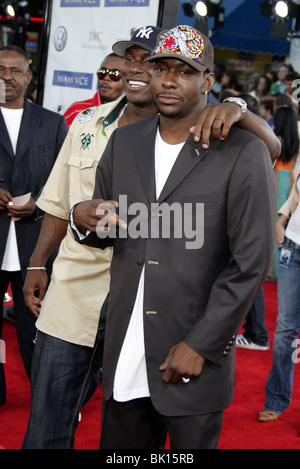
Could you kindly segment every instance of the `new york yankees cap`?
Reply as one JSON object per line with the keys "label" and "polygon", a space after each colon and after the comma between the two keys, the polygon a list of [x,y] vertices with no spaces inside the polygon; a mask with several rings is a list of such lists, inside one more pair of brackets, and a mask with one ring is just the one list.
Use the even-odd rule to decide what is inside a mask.
{"label": "new york yankees cap", "polygon": [[171,29],[163,32],[157,37],[157,42],[151,55],[145,61],[150,61],[163,58],[171,58],[180,60],[188,64],[192,67],[199,71],[206,71],[213,72],[214,62],[214,49],[209,39],[204,35],[191,26],[185,25],[179,25]]}
{"label": "new york yankees cap", "polygon": [[124,57],[126,51],[130,46],[136,45],[150,52],[154,49],[157,41],[157,37],[164,29],[153,26],[144,26],[134,31],[129,41],[119,41],[115,43],[112,47],[114,53],[122,57]]}

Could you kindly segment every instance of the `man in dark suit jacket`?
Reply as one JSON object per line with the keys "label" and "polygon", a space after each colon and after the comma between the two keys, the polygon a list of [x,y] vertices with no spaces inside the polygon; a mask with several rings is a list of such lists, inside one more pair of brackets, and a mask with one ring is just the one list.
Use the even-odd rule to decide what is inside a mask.
{"label": "man in dark suit jacket", "polygon": [[[37,208],[35,202],[50,173],[68,130],[65,120],[62,116],[38,106],[24,98],[24,94],[32,76],[29,70],[29,61],[25,51],[14,46],[7,46],[0,49],[0,81],[5,92],[0,104],[0,177],[1,181],[0,192],[0,285],[1,308],[0,313],[0,339],[2,331],[3,298],[9,283],[12,289],[16,326],[21,354],[28,377],[30,377],[31,359],[34,346],[33,342],[36,332],[34,323],[35,319],[24,303],[22,289],[30,257],[36,244],[41,227],[43,212]],[[6,394],[3,363],[0,363],[0,403],[5,402]],[[20,196],[26,196],[24,201],[19,202],[14,199]],[[48,273],[50,273],[53,257],[48,264]]]}
{"label": "man in dark suit jacket", "polygon": [[[111,269],[111,283],[104,349],[102,434],[100,447],[104,449],[163,448],[168,430],[173,449],[216,448],[221,431],[223,411],[233,400],[235,357],[235,337],[267,273],[272,253],[275,213],[275,186],[271,162],[265,145],[253,135],[239,129],[232,129],[226,141],[213,141],[207,151],[188,134],[195,118],[206,105],[206,95],[213,85],[213,49],[207,37],[190,27],[183,25],[162,34],[151,59],[155,62],[151,85],[154,98],[161,114],[115,130],[108,144],[97,169],[94,199],[75,206],[70,216],[70,223],[77,241],[90,245],[102,247],[113,244],[114,252]],[[80,223],[87,211],[90,223]]]}

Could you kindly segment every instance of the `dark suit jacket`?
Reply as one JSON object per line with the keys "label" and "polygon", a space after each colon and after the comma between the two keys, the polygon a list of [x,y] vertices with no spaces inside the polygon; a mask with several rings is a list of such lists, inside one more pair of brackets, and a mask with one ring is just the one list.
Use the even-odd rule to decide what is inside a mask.
{"label": "dark suit jacket", "polygon": [[[43,108],[25,99],[24,108],[17,145],[16,155],[14,155],[7,129],[3,117],[0,111],[0,177],[4,182],[0,187],[7,190],[14,197],[31,192],[33,198],[37,199],[50,173],[68,130],[64,117],[58,114]],[[29,259],[35,247],[42,223],[43,212],[37,208],[36,212],[30,217],[22,219],[16,222],[16,231],[21,268],[25,269],[28,265]],[[9,226],[11,220],[8,216],[8,211],[0,211],[0,269],[4,255]]]}
{"label": "dark suit jacket", "polygon": [[[140,238],[115,239],[111,273],[111,284],[106,331],[103,370],[103,390],[106,401],[111,397],[116,366],[135,300],[141,271],[145,267],[144,311],[144,335],[148,379],[152,401],[156,409],[163,415],[190,415],[218,411],[228,406],[233,399],[235,357],[235,338],[268,271],[274,244],[275,204],[275,185],[270,156],[263,142],[248,132],[234,128],[225,142],[211,141],[210,150],[205,150],[190,137],[182,149],[158,200],[159,203],[204,203],[204,244],[197,249],[186,249],[186,239]],[[94,197],[118,201],[120,195],[128,195],[128,205],[138,202],[144,203],[148,210],[148,222],[158,214],[150,208],[155,201],[154,146],[158,117],[153,117],[116,130],[109,142],[97,169]],[[188,384],[164,384],[159,368],[172,346],[183,340],[206,359],[202,374]],[[105,246],[105,241],[90,233],[84,244]]]}

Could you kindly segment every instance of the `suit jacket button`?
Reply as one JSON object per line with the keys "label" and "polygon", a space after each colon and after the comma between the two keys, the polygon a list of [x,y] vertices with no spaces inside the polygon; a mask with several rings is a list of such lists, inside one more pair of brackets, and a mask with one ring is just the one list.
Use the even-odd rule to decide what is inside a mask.
{"label": "suit jacket button", "polygon": [[142,258],[140,258],[137,260],[137,264],[139,265],[143,265],[144,261]]}

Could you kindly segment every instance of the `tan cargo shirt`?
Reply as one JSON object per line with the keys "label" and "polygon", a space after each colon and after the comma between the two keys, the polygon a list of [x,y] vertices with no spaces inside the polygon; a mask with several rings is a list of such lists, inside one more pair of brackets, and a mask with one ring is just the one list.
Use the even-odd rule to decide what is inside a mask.
{"label": "tan cargo shirt", "polygon": [[[84,246],[76,242],[69,226],[68,231],[60,246],[59,253],[54,263],[51,282],[43,302],[40,314],[36,324],[37,329],[47,334],[74,344],[93,347],[98,328],[101,307],[109,291],[110,275],[109,271],[112,253],[112,249],[101,250]],[[46,212],[61,219],[68,220],[71,208],[77,203],[92,198],[94,188],[96,168],[106,146],[109,138],[118,125],[117,116],[126,102],[124,95],[119,100],[82,111],[75,119],[71,127],[48,180],[37,203],[40,208]]]}

